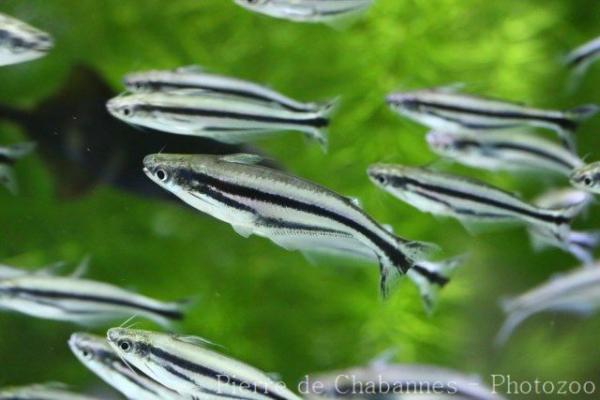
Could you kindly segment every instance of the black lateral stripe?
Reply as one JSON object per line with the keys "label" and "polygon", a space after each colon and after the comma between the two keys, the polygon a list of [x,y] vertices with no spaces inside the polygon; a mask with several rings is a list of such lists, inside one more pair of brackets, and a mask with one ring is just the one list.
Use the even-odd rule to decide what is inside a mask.
{"label": "black lateral stripe", "polygon": [[570,60],[568,64],[570,67],[574,67],[584,62],[589,58],[590,58],[594,57],[600,53],[600,46],[597,47],[592,49],[591,49],[587,52],[581,54],[574,58]]}
{"label": "black lateral stripe", "polygon": [[[230,376],[202,365],[197,364],[172,354],[159,348],[150,345],[149,349],[151,354],[180,368],[215,380],[219,382],[230,384],[255,393],[263,394],[275,400],[289,400],[284,397],[271,391],[268,387],[260,386],[248,381],[245,381],[234,376]],[[175,371],[181,378],[193,383],[196,383],[185,375]]]}
{"label": "black lateral stripe", "polygon": [[[366,237],[383,252],[402,273],[406,273],[412,264],[404,254],[397,248],[388,243],[375,233],[347,217],[341,215],[314,204],[305,203],[296,199],[289,198],[281,195],[263,192],[259,190],[228,182],[223,181],[205,174],[188,170],[181,170],[181,177],[188,182],[196,182],[212,186],[223,192],[236,196],[244,197],[269,203],[274,203],[286,207],[332,219],[359,232]],[[376,222],[366,216],[372,223],[376,224]]]}
{"label": "black lateral stripe", "polygon": [[131,301],[120,299],[116,299],[90,294],[82,294],[63,292],[52,290],[44,290],[21,288],[11,288],[11,292],[18,295],[22,294],[59,300],[63,299],[72,300],[79,300],[85,302],[94,302],[135,308],[159,315],[172,320],[179,320],[183,319],[183,313],[177,310],[163,310],[135,303]]}
{"label": "black lateral stripe", "polygon": [[157,111],[182,115],[219,118],[247,121],[258,122],[271,123],[275,124],[304,125],[318,128],[322,128],[328,126],[329,122],[327,118],[319,117],[304,119],[299,119],[283,118],[263,115],[247,114],[237,112],[210,110],[197,108],[149,105],[139,105],[135,107],[142,111],[152,112]]}
{"label": "black lateral stripe", "polygon": [[416,272],[425,277],[428,281],[441,287],[443,287],[449,282],[448,278],[442,275],[435,272],[429,270],[417,264],[412,267]]}
{"label": "black lateral stripe", "polygon": [[494,111],[470,108],[447,104],[439,103],[435,103],[424,101],[417,101],[418,105],[446,111],[468,114],[486,117],[515,119],[520,120],[538,120],[553,123],[559,125],[562,129],[573,130],[578,126],[575,122],[566,118],[546,116],[544,115],[530,115],[513,111]]}
{"label": "black lateral stripe", "polygon": [[553,154],[540,149],[524,145],[514,144],[516,143],[496,142],[493,146],[498,148],[505,149],[509,149],[523,152],[533,154],[554,162],[563,166],[569,169],[573,169],[576,167],[567,161]]}
{"label": "black lateral stripe", "polygon": [[225,87],[211,86],[201,84],[172,82],[166,81],[149,81],[148,85],[155,90],[159,90],[163,88],[180,89],[199,89],[211,92],[224,94],[244,98],[256,100],[267,103],[272,103],[277,104],[288,110],[298,112],[303,112],[311,110],[310,108],[297,107],[286,102],[278,101],[272,97],[260,95],[260,94],[240,89],[226,88]]}
{"label": "black lateral stripe", "polygon": [[392,177],[391,179],[394,185],[402,187],[407,184],[411,184],[421,188],[453,197],[472,201],[501,208],[507,210],[519,213],[548,222],[559,224],[569,223],[570,219],[565,217],[550,215],[528,210],[523,208],[504,203],[500,201],[495,200],[469,193],[462,192],[454,189],[423,183],[411,178],[403,177]]}
{"label": "black lateral stripe", "polygon": [[458,214],[472,217],[481,218],[505,219],[507,217],[499,214],[478,212],[462,208],[458,208],[451,205],[450,203],[439,198],[434,195],[420,191],[416,191],[417,194],[430,200],[441,204],[447,207],[452,210]]}

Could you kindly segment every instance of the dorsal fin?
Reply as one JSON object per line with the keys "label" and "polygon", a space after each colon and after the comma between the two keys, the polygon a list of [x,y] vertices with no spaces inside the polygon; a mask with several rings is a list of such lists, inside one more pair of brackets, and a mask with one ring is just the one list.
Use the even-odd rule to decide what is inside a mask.
{"label": "dorsal fin", "polygon": [[207,339],[197,336],[172,335],[173,339],[183,343],[189,344],[202,347],[210,346],[217,347],[223,347],[212,342]]}
{"label": "dorsal fin", "polygon": [[351,197],[347,196],[346,198],[354,205],[359,208],[362,209],[362,204],[361,200],[355,197]]}
{"label": "dorsal fin", "polygon": [[265,159],[258,155],[254,154],[242,153],[232,154],[223,156],[219,158],[221,161],[246,165],[254,165],[261,162]]}

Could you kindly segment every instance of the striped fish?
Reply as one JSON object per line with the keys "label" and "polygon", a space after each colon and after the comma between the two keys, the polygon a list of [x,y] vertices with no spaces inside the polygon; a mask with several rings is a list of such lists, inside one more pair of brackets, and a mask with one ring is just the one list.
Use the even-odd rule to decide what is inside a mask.
{"label": "striped fish", "polygon": [[579,75],[583,75],[591,64],[600,59],[600,37],[598,37],[580,46],[571,52],[566,58],[566,62],[567,66],[575,71]]}
{"label": "striped fish", "polygon": [[600,194],[600,161],[599,161],[581,167],[573,171],[570,177],[570,183],[576,188],[589,192],[589,193]]}
{"label": "striped fish", "polygon": [[543,312],[566,312],[584,315],[589,315],[597,311],[600,306],[600,265],[596,265],[591,268],[579,268],[565,274],[552,278],[548,281],[514,298],[503,301],[502,306],[507,318],[497,337],[497,343],[502,344],[507,341],[514,330],[525,320],[535,314]]}
{"label": "striped fish", "polygon": [[113,387],[129,399],[160,400],[174,400],[191,399],[191,397],[183,396],[152,379],[136,368],[126,364],[113,350],[104,337],[83,333],[73,333],[70,338],[68,343],[71,350],[79,361],[109,385]]}
{"label": "striped fish", "polygon": [[570,187],[564,187],[566,188],[552,189],[544,193],[533,200],[533,203],[538,206],[544,208],[564,209],[577,207],[583,212],[590,204],[593,200],[593,197],[590,193]]}
{"label": "striped fish", "polygon": [[21,158],[32,152],[35,147],[35,143],[31,142],[27,142],[8,146],[0,146],[0,183],[8,189],[13,194],[17,193],[18,189],[17,183],[13,171],[13,165]]}
{"label": "striped fish", "polygon": [[505,130],[525,126],[541,127],[551,129],[557,132],[564,143],[573,148],[573,135],[580,122],[596,114],[600,108],[596,105],[591,104],[582,106],[569,111],[557,111],[532,108],[522,105],[500,100],[489,99],[460,93],[455,87],[442,87],[408,92],[393,93],[387,97],[387,103],[392,109],[400,114],[434,129],[454,133],[462,131],[476,131]]}
{"label": "striped fish", "polygon": [[538,239],[561,248],[568,242],[571,221],[578,212],[578,208],[557,210],[540,208],[523,201],[516,196],[478,181],[448,174],[439,173],[423,168],[415,168],[398,165],[377,164],[369,167],[368,172],[369,177],[376,185],[418,209],[432,214],[450,216],[467,223],[472,222],[500,223],[505,222],[519,222],[528,226]]}
{"label": "striped fish", "polygon": [[468,166],[491,170],[528,171],[546,171],[556,173],[568,177],[574,169],[581,167],[584,163],[579,157],[563,147],[543,138],[524,134],[491,133],[479,135],[471,133],[449,133],[438,131],[432,131],[427,134],[427,141],[431,150],[437,154]]}
{"label": "striped fish", "polygon": [[155,380],[183,395],[192,396],[199,399],[223,398],[241,400],[301,400],[298,396],[285,387],[282,383],[275,381],[266,374],[253,367],[231,358],[222,355],[208,349],[200,338],[183,337],[167,334],[121,328],[112,328],[107,333],[108,341],[115,351],[128,363]]}
{"label": "striped fish", "polygon": [[[258,156],[243,154],[225,156],[157,154],[147,156],[144,160],[144,171],[149,178],[193,207],[231,225],[242,236],[247,237],[253,234],[267,238],[285,249],[309,252],[316,251],[356,248],[378,259],[380,265],[382,294],[386,294],[392,277],[413,269],[427,278],[427,286],[438,286],[447,283],[447,277],[430,273],[417,263],[435,247],[429,244],[411,241],[396,236],[370,217],[351,199],[339,195],[323,187],[276,170],[258,165],[262,159]],[[422,288],[422,292],[434,291],[434,288]]]}
{"label": "striped fish", "polygon": [[113,116],[131,124],[170,133],[205,137],[227,143],[241,143],[271,135],[281,131],[298,131],[315,140],[323,147],[327,147],[327,138],[326,129],[329,124],[329,118],[332,108],[326,108],[315,111],[298,112],[267,104],[192,90],[181,90],[164,93],[160,92],[121,95],[107,102],[107,108]]}
{"label": "striped fish", "polygon": [[0,400],[101,400],[95,397],[74,393],[69,391],[66,385],[58,383],[52,383],[48,384],[39,384],[27,386],[2,389],[0,389]]}
{"label": "striped fish", "polygon": [[53,41],[50,35],[35,28],[23,22],[4,14],[0,14],[0,66],[15,64],[30,61],[42,57],[48,53],[53,46]]}
{"label": "striped fish", "polygon": [[303,103],[290,98],[271,89],[252,82],[230,77],[207,73],[197,66],[189,66],[170,70],[154,70],[127,74],[124,79],[124,83],[128,91],[134,93],[163,92],[176,90],[189,89],[214,93],[226,96],[231,96],[250,101],[275,105],[284,109],[294,112],[319,112],[320,110],[332,108],[336,100],[330,102],[326,104],[314,103]]}
{"label": "striped fish", "polygon": [[298,22],[316,22],[333,23],[337,20],[357,15],[363,12],[372,5],[373,0],[235,0],[235,3],[246,9],[273,17]]}
{"label": "striped fish", "polygon": [[305,379],[309,393],[309,399],[338,398],[377,400],[384,398],[403,400],[441,400],[445,399],[468,400],[504,400],[504,397],[496,393],[483,382],[479,376],[469,375],[457,371],[430,365],[406,364],[395,364],[376,362],[369,365],[321,374],[309,374]]}
{"label": "striped fish", "polygon": [[10,279],[19,277],[24,276],[29,274],[46,275],[54,275],[64,266],[64,262],[58,262],[43,267],[35,270],[16,268],[11,266],[0,264],[0,280],[5,279]]}
{"label": "striped fish", "polygon": [[72,322],[86,325],[106,323],[113,320],[130,317],[136,315],[144,317],[163,325],[168,326],[172,321],[181,320],[184,316],[183,312],[184,304],[180,303],[165,303],[127,291],[109,284],[70,277],[30,275],[0,281],[0,307],[40,318]]}

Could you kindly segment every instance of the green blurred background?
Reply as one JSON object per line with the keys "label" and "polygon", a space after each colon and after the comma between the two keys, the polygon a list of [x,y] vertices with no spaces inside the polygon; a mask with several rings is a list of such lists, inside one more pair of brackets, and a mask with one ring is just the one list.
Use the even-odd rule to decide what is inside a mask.
{"label": "green blurred background", "polygon": [[[339,95],[344,99],[330,130],[330,150],[328,155],[296,134],[287,134],[257,143],[258,147],[283,162],[290,171],[349,196],[360,197],[367,212],[405,237],[438,242],[449,255],[469,251],[470,259],[441,294],[439,307],[431,317],[423,312],[415,286],[403,280],[390,299],[382,302],[378,294],[378,274],[376,265],[354,266],[342,261],[311,265],[301,254],[288,252],[261,238],[240,238],[229,226],[177,204],[141,198],[102,186],[85,196],[60,201],[55,194],[57,180],[35,155],[18,163],[19,197],[0,190],[0,261],[29,268],[62,259],[75,264],[88,253],[92,256],[90,276],[166,300],[197,296],[198,302],[178,331],[202,336],[224,346],[226,353],[267,371],[279,372],[286,383],[294,386],[306,373],[363,364],[387,349],[397,349],[396,361],[438,364],[481,375],[488,382],[490,373],[509,373],[514,379],[593,380],[600,389],[600,319],[547,314],[527,321],[503,349],[493,349],[492,340],[503,319],[497,300],[523,291],[578,263],[561,251],[532,252],[524,229],[514,228],[471,237],[457,222],[426,216],[373,187],[364,174],[369,163],[382,161],[422,165],[436,160],[423,141],[426,129],[395,116],[382,101],[388,91],[464,82],[470,91],[561,109],[599,100],[600,67],[592,68],[575,94],[566,92],[567,75],[559,61],[568,50],[599,34],[600,2],[593,0],[378,0],[365,16],[346,29],[338,30],[322,25],[298,24],[250,13],[227,0],[8,0],[0,2],[0,10],[53,34],[57,47],[45,59],[0,69],[0,103],[29,108],[58,89],[74,64],[84,63],[97,69],[119,91],[121,78],[128,71],[200,64],[212,71],[262,82],[301,100],[323,100]],[[60,380],[84,390],[97,379],[76,361],[65,344],[69,334],[81,327],[6,313],[0,315],[0,386]],[[453,165],[450,170],[476,176],[529,198],[565,181],[473,171]],[[579,133],[579,153],[598,159],[600,117],[585,124]],[[22,140],[18,127],[0,122],[0,141],[4,143]],[[600,226],[597,208],[593,208],[581,227]],[[157,328],[142,322],[139,327]]]}

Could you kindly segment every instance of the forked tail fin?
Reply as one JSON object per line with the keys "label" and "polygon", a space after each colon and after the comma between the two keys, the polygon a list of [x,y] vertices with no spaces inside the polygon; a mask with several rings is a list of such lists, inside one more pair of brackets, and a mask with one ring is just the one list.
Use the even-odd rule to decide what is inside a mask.
{"label": "forked tail fin", "polygon": [[460,255],[447,260],[437,262],[429,261],[420,261],[411,268],[407,274],[412,281],[417,285],[423,302],[423,305],[427,313],[431,313],[437,304],[439,290],[447,285],[450,281],[451,277],[456,269],[465,261],[466,255]]}

